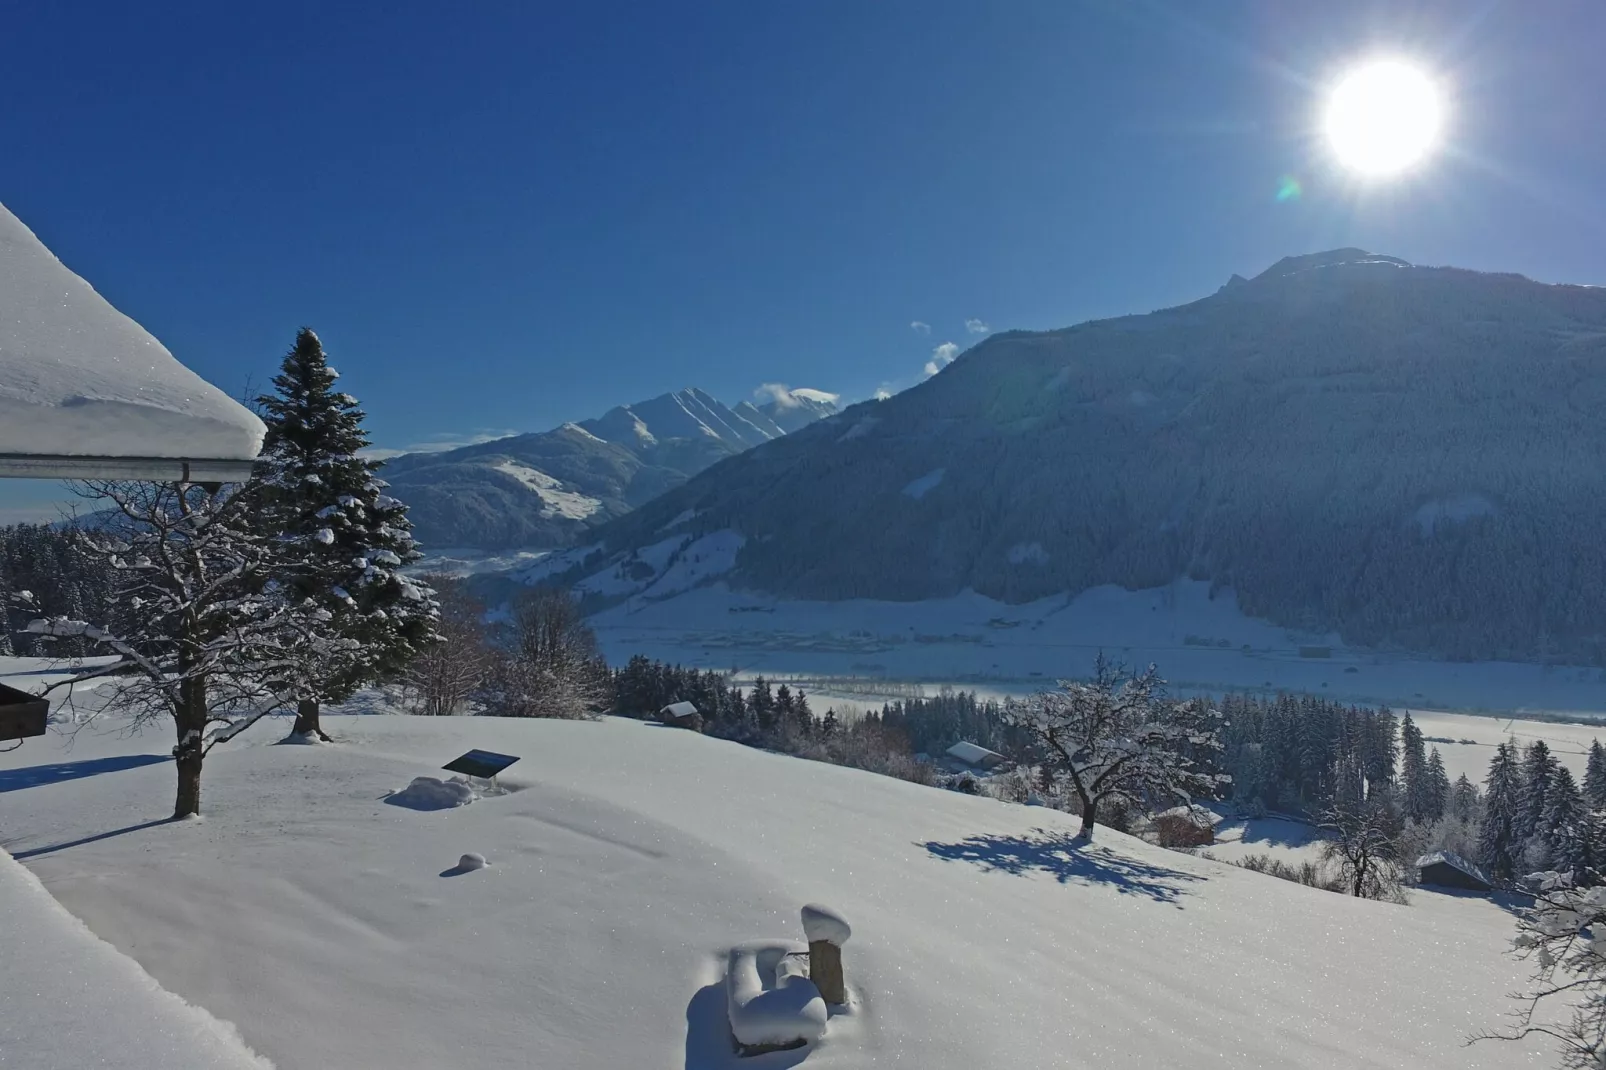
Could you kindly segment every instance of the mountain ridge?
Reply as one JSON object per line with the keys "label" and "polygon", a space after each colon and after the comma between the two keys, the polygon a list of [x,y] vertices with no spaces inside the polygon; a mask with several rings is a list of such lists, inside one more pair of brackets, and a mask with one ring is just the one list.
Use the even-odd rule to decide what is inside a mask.
{"label": "mountain ridge", "polygon": [[1606,567],[1593,536],[1606,525],[1606,432],[1593,415],[1606,406],[1606,290],[1451,268],[1428,268],[1354,248],[1283,259],[1264,272],[1177,307],[1042,332],[1008,331],[982,341],[926,382],[884,401],[867,402],[713,467],[632,515],[587,533],[589,561],[562,578],[574,583],[662,543],[666,521],[685,514],[684,544],[659,570],[636,568],[639,598],[685,555],[703,556],[700,539],[726,530],[727,567],[696,576],[788,598],[918,600],[971,590],[1012,603],[1109,584],[1140,590],[1188,577],[1235,589],[1246,612],[1290,626],[1335,630],[1350,642],[1466,658],[1606,660]]}
{"label": "mountain ridge", "polygon": [[789,393],[761,406],[745,401],[732,408],[693,386],[608,410],[601,417],[568,422],[548,431],[515,435],[440,452],[403,454],[388,460],[383,473],[397,497],[408,502],[417,537],[427,547],[491,550],[554,547],[576,537],[593,525],[623,515],[720,460],[779,437],[794,429],[834,412],[835,406],[808,397],[793,405]]}

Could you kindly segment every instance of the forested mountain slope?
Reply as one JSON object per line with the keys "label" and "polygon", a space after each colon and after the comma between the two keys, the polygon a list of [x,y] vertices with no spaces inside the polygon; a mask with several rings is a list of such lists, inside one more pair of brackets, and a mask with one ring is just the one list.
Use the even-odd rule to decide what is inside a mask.
{"label": "forested mountain slope", "polygon": [[782,391],[761,406],[745,401],[731,408],[698,389],[690,388],[614,409],[600,417],[542,432],[508,437],[446,452],[409,454],[392,459],[383,472],[395,495],[409,504],[416,534],[426,547],[508,548],[557,546],[590,526],[624,514],[712,464],[836,411],[827,394],[812,390]]}
{"label": "forested mountain slope", "polygon": [[1538,283],[1519,276],[1425,267],[1349,249],[1283,260],[1251,281],[1236,277],[1213,296],[1176,308],[1041,333],[1011,332],[990,337],[916,389],[850,410],[724,462],[587,538],[586,563],[562,578],[629,577],[588,585],[595,594],[655,597],[714,579],[794,597],[918,600],[970,588],[1014,603],[1109,583],[1143,589],[1185,575],[1235,589],[1244,611],[1287,625],[1339,631],[1347,641],[1470,658],[1564,657],[1600,662],[1606,633],[1606,289]]}

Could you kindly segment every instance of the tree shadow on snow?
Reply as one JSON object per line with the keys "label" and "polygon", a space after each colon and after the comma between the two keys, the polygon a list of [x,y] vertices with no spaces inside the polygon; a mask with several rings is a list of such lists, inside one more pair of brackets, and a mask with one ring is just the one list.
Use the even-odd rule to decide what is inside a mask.
{"label": "tree shadow on snow", "polygon": [[927,842],[921,845],[934,856],[947,861],[976,863],[986,871],[1014,874],[1047,873],[1063,884],[1109,885],[1121,893],[1140,896],[1159,902],[1177,904],[1186,893],[1185,885],[1203,878],[1166,867],[1118,855],[1095,843],[1086,842],[1060,832],[1037,829],[1028,835],[977,835],[956,843]]}
{"label": "tree shadow on snow", "polygon": [[155,819],[62,843],[26,850],[13,852],[12,857],[20,861],[119,836],[176,822],[178,819],[167,817]]}
{"label": "tree shadow on snow", "polygon": [[736,1054],[726,1012],[725,985],[721,979],[696,991],[686,1010],[686,1037],[683,1070],[784,1070],[801,1065],[812,1049],[808,1047],[742,1058]]}
{"label": "tree shadow on snow", "polygon": [[0,793],[9,792],[171,761],[171,757],[166,755],[142,754],[79,760],[4,770],[0,770]]}

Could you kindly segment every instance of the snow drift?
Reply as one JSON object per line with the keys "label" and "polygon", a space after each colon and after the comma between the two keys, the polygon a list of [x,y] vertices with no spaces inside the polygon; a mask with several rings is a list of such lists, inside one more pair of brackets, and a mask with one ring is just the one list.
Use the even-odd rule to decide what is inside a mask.
{"label": "snow drift", "polygon": [[246,1048],[234,1027],[165,990],[136,963],[99,938],[57,903],[33,874],[0,849],[0,903],[4,903],[4,921],[0,929],[0,1065],[28,1070],[78,1070],[93,1066],[119,1067],[123,1070],[272,1070],[272,1064]]}

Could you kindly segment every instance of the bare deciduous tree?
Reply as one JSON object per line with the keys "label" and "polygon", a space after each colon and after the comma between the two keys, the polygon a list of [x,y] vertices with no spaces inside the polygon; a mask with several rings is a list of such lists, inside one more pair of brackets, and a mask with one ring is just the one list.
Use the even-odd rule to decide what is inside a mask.
{"label": "bare deciduous tree", "polygon": [[1345,888],[1355,897],[1374,899],[1394,898],[1399,895],[1400,885],[1396,831],[1398,820],[1381,801],[1369,800],[1358,804],[1346,803],[1335,805],[1323,814],[1321,827],[1330,834],[1322,848],[1324,860],[1337,862]]}
{"label": "bare deciduous tree", "polygon": [[568,592],[544,588],[528,592],[516,601],[505,642],[496,653],[485,684],[476,694],[486,713],[501,716],[575,718],[596,715],[608,694],[606,669],[598,653],[595,636]]}
{"label": "bare deciduous tree", "polygon": [[127,713],[135,725],[170,717],[176,730],[175,760],[178,778],[174,817],[199,814],[201,770],[206,752],[283,704],[270,683],[292,673],[296,648],[304,648],[318,629],[314,609],[283,597],[273,576],[283,563],[269,536],[251,527],[247,502],[231,488],[196,483],[87,482],[82,493],[112,510],[112,520],[85,532],[83,550],[107,563],[117,578],[121,631],[64,616],[32,620],[27,631],[42,636],[86,640],[119,656],[117,662],[84,671],[51,687],[68,687],[92,678],[107,678],[100,693],[111,695],[107,706]]}
{"label": "bare deciduous tree", "polygon": [[409,706],[415,714],[432,716],[450,715],[459,711],[482,684],[492,664],[484,619],[485,606],[470,593],[463,578],[441,574],[422,576],[422,581],[434,590],[439,609],[436,641],[425,646],[410,664],[403,678]]}
{"label": "bare deciduous tree", "polygon": [[1202,701],[1170,702],[1162,698],[1163,683],[1153,665],[1137,675],[1099,655],[1091,682],[1061,680],[1057,691],[1043,692],[1008,708],[1009,719],[1032,735],[1050,766],[1070,783],[1081,806],[1081,836],[1091,838],[1100,806],[1109,803],[1189,802],[1198,797],[1213,797],[1231,778],[1208,770],[1198,759],[1221,748],[1222,714]]}

